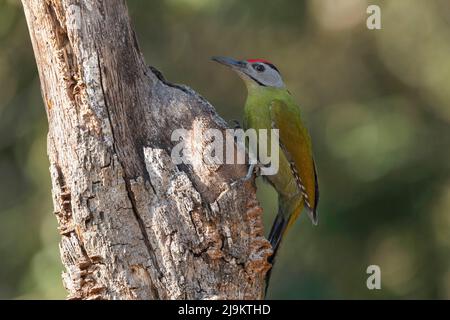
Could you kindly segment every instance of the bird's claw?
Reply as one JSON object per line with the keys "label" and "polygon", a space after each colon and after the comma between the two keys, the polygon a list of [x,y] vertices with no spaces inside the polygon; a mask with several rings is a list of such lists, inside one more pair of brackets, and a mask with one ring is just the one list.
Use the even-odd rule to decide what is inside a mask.
{"label": "bird's claw", "polygon": [[232,187],[238,184],[238,183],[242,183],[246,182],[252,178],[254,172],[256,176],[259,176],[261,171],[260,169],[262,165],[258,163],[259,164],[250,164],[247,172],[246,176],[245,176],[234,181],[229,185]]}
{"label": "bird's claw", "polygon": [[242,127],[239,121],[240,120],[232,119],[232,121],[234,124],[234,129],[242,129]]}

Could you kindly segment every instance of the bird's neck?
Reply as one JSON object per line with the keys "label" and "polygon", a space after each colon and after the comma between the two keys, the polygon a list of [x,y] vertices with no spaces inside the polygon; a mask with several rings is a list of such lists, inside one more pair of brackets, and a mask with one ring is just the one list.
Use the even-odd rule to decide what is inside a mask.
{"label": "bird's neck", "polygon": [[255,84],[247,84],[247,87],[248,95],[247,99],[251,98],[256,99],[260,99],[264,100],[266,98],[271,100],[275,99],[279,99],[283,100],[290,99],[290,94],[286,88],[284,87],[280,88],[274,87],[263,86]]}

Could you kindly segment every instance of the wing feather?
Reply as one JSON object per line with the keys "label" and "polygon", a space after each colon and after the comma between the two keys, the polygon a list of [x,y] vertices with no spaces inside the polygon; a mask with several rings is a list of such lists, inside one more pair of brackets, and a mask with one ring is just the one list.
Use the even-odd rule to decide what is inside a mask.
{"label": "wing feather", "polygon": [[280,146],[287,159],[291,164],[291,171],[304,198],[305,205],[312,215],[313,222],[317,222],[317,215],[316,210],[318,202],[319,192],[317,174],[312,154],[311,140],[307,129],[303,126],[299,108],[295,105],[289,105],[280,100],[273,100],[270,107],[270,113],[273,127],[279,130]]}

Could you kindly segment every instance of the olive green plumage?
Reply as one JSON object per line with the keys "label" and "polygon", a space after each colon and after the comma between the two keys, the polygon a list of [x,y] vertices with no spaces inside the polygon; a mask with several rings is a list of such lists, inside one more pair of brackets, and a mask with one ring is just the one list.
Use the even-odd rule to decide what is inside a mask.
{"label": "olive green plumage", "polygon": [[[281,234],[270,236],[275,252],[281,239],[276,237],[282,237],[288,226],[292,224],[298,216],[304,206],[313,221],[317,222],[316,208],[318,197],[318,188],[312,152],[311,139],[307,130],[303,124],[300,111],[289,92],[284,88],[277,88],[262,86],[256,86],[250,83],[248,87],[248,94],[244,114],[244,129],[279,129],[280,150],[279,169],[277,174],[263,177],[275,188],[279,196],[279,211],[278,224],[285,224],[279,227]],[[274,233],[276,224],[272,229]]]}
{"label": "olive green plumage", "polygon": [[[317,224],[317,209],[319,194],[317,174],[313,158],[311,140],[309,133],[302,120],[300,109],[289,92],[286,88],[276,67],[268,61],[260,59],[254,59],[239,61],[224,57],[216,57],[212,59],[234,69],[244,81],[247,87],[248,91],[244,114],[244,129],[268,129],[279,129],[279,169],[276,174],[263,176],[274,188],[278,194],[278,212],[268,238],[274,248],[270,261],[273,265],[276,254],[285,233],[304,208],[314,224]],[[270,277],[270,269],[266,278],[266,291]],[[267,142],[270,147],[270,134]],[[259,145],[262,140],[258,139]]]}

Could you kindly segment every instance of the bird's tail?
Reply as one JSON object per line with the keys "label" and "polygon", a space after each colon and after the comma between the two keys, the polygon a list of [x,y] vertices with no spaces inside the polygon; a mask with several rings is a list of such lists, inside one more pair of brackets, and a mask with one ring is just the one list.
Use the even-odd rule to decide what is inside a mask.
{"label": "bird's tail", "polygon": [[301,205],[297,205],[293,211],[292,215],[286,214],[285,209],[279,204],[279,211],[272,226],[268,239],[272,246],[273,253],[268,260],[271,265],[272,265],[271,269],[267,272],[266,277],[265,296],[267,292],[270,280],[271,274],[273,269],[277,252],[280,247],[283,236],[289,227],[298,216],[301,210]]}

